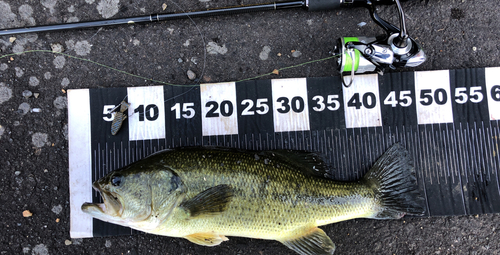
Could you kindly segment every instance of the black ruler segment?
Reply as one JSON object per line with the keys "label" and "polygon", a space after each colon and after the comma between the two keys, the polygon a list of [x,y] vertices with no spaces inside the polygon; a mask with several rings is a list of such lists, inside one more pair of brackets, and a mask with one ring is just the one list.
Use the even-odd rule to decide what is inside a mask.
{"label": "black ruler segment", "polygon": [[[112,171],[165,149],[187,146],[214,146],[253,150],[290,149],[317,152],[330,167],[328,178],[344,181],[354,181],[362,177],[379,157],[394,143],[401,143],[413,156],[419,188],[426,199],[426,215],[468,215],[500,212],[500,157],[499,152],[500,128],[496,106],[500,100],[500,82],[493,69],[480,68],[445,71],[393,73],[380,76],[357,76],[351,88],[344,88],[339,77],[264,80],[182,87],[162,86],[126,88],[90,89],[91,121],[92,179],[96,180]],[[127,118],[117,136],[110,135],[112,116],[107,112],[124,99],[131,103]],[[130,229],[93,220],[94,236],[116,235],[134,233]],[[101,196],[91,190],[93,202],[101,202]]]}
{"label": "black ruler segment", "polygon": [[311,112],[309,110],[310,130],[319,130],[342,129],[346,128],[345,124],[344,105],[341,81],[340,77],[326,77],[322,78],[307,78],[307,89],[309,104],[311,107]]}
{"label": "black ruler segment", "polygon": [[245,81],[236,83],[236,91],[238,119],[238,134],[244,135],[273,132],[274,131],[273,122],[273,112],[271,80],[258,80],[254,81]]}
{"label": "black ruler segment", "polygon": [[379,76],[379,84],[380,98],[383,100],[381,105],[382,121],[382,126],[413,126],[418,125],[416,107],[414,102],[417,102],[415,94],[415,85],[414,74],[406,72],[404,73],[392,73],[381,76]]}
{"label": "black ruler segment", "polygon": [[[111,88],[107,89],[89,89],[90,99],[91,126],[92,172],[92,180],[95,181],[111,171],[117,169],[137,160],[136,158],[130,158],[126,152],[130,151],[128,125],[127,121],[124,121],[119,133],[116,137],[111,135],[112,114],[108,113],[123,100],[126,100],[127,92],[127,88]],[[93,218],[93,232],[94,236],[124,235],[133,233],[130,228],[108,223]],[[98,191],[92,190],[92,203],[103,203],[102,199]],[[132,151],[136,151],[133,147]]]}
{"label": "black ruler segment", "polygon": [[450,70],[450,83],[454,89],[451,94],[451,98],[454,99],[453,110],[454,123],[469,123],[481,121],[489,121],[490,119],[488,105],[488,101],[484,99],[487,94],[484,69],[480,68],[473,69]]}

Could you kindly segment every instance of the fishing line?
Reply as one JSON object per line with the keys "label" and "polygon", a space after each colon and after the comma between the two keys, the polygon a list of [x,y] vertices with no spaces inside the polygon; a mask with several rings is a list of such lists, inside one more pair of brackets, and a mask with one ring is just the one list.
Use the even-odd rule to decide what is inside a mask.
{"label": "fishing line", "polygon": [[324,58],[310,61],[304,62],[296,65],[280,68],[275,70],[275,71],[268,73],[267,73],[253,77],[240,80],[234,82],[241,82],[255,79],[260,78],[265,76],[274,75],[272,74],[276,75],[276,71],[280,72],[281,71],[285,70],[302,66],[318,62],[325,61],[330,59],[339,57],[342,54],[338,54],[328,57]]}
{"label": "fishing line", "polygon": [[[165,100],[164,101],[163,103],[174,99],[184,95],[188,93],[193,90],[196,86],[200,86],[196,83],[199,83],[205,72],[207,57],[206,58],[207,53],[205,37],[202,32],[198,25],[196,23],[184,9],[174,1],[170,0],[171,3],[173,4],[183,12],[184,12],[189,19],[193,24],[197,30],[201,38],[202,39],[204,52],[203,63],[202,71],[198,79],[193,80],[194,83],[190,89],[182,93],[169,98]],[[129,117],[133,116],[136,112],[134,110],[131,115],[127,116]],[[121,104],[120,102],[120,104],[116,106],[112,109],[117,109]],[[150,110],[148,110],[144,113],[149,113]]]}
{"label": "fishing line", "polygon": [[191,17],[188,12],[187,12],[174,1],[172,0],[169,1],[172,3],[180,9],[182,9],[180,10],[186,14],[186,15],[196,28],[198,32],[199,33],[203,43],[204,53],[203,65],[201,74],[198,79],[197,79],[193,82],[197,83],[200,81],[204,74],[206,65],[207,57],[207,47],[205,39],[205,37],[201,31],[201,30],[195,22]]}
{"label": "fishing line", "polygon": [[62,55],[71,58],[79,60],[88,62],[105,68],[137,78],[138,78],[146,80],[153,82],[171,86],[191,86],[189,85],[184,85],[174,84],[142,76],[133,74],[104,64],[88,59],[78,57],[68,54],[60,52],[56,52],[49,50],[27,50],[29,51],[24,51],[22,52],[9,54],[1,56],[0,55],[0,59],[8,57],[20,55],[26,53],[32,53],[36,52],[49,53]]}
{"label": "fishing line", "polygon": [[[25,53],[38,53],[36,52],[46,53],[57,54],[65,56],[69,58],[75,59],[91,63],[123,74],[137,78],[150,81],[156,83],[162,84],[175,87],[190,87],[190,89],[182,93],[172,97],[164,101],[165,102],[169,101],[184,95],[190,92],[195,88],[200,86],[200,84],[193,84],[189,85],[175,84],[162,81],[130,73],[98,62],[88,59],[78,57],[68,54],[59,52],[55,52],[50,50],[30,50],[21,52],[8,54],[0,56],[0,59],[21,55]],[[314,63],[328,60],[340,56],[340,54],[336,54],[329,57],[310,61],[291,66],[275,69],[275,71],[240,80],[234,82],[241,82],[255,79],[260,78],[271,75],[276,75],[276,71],[280,72],[281,71],[298,67]],[[110,110],[109,109],[108,114],[112,114],[117,108],[121,106],[121,103]],[[134,112],[127,117],[133,116],[136,113]],[[122,101],[126,100],[128,96],[127,94]],[[202,72],[203,74],[205,67],[205,63]],[[205,48],[205,54],[206,52],[206,46]]]}
{"label": "fishing line", "polygon": [[[117,72],[137,78],[161,84],[178,87],[196,87],[200,84],[193,84],[189,85],[183,84],[175,84],[138,75],[127,72],[95,61],[88,59],[78,57],[68,54],[59,52],[55,52],[50,50],[29,50],[21,52],[8,54],[0,56],[0,59],[15,56],[21,55],[27,53],[35,53],[39,52],[44,53],[58,54],[71,58],[91,63]],[[325,58],[304,62],[299,64],[281,68],[275,70],[279,72],[285,70],[294,68],[318,62],[325,61],[330,59],[339,57],[341,54],[337,54]],[[235,82],[239,82],[251,80],[263,77],[265,76],[276,75],[275,71],[271,72],[235,81]]]}

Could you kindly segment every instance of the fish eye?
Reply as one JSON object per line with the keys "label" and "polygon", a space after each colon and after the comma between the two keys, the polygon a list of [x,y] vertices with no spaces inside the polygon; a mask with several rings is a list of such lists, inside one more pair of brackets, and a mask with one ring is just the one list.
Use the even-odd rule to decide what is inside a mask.
{"label": "fish eye", "polygon": [[119,186],[121,183],[122,177],[120,176],[113,176],[111,179],[111,184],[114,186]]}

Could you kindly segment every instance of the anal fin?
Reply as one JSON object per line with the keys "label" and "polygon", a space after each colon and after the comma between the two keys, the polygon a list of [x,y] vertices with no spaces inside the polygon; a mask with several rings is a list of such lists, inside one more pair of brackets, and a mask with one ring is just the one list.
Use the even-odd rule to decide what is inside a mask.
{"label": "anal fin", "polygon": [[295,233],[287,238],[279,241],[289,248],[300,254],[305,255],[323,255],[321,254],[329,255],[333,254],[335,250],[335,245],[332,241],[326,234],[323,230],[316,227],[314,227],[307,229],[306,227],[304,230],[294,231]]}
{"label": "anal fin", "polygon": [[221,242],[229,240],[228,238],[223,235],[219,235],[212,233],[196,233],[183,237],[190,241],[196,244],[206,246],[215,246],[220,244]]}

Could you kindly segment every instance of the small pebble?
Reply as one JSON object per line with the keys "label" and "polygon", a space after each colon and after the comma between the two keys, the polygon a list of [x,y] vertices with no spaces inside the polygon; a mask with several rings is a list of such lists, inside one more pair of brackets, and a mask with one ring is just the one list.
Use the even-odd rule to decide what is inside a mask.
{"label": "small pebble", "polygon": [[32,86],[37,86],[39,85],[39,81],[38,78],[37,78],[33,76],[31,77],[30,77],[29,81],[29,85]]}
{"label": "small pebble", "polygon": [[184,61],[180,58],[176,61],[178,61],[178,63],[182,63]]}
{"label": "small pebble", "polygon": [[110,246],[111,248],[111,244],[112,245],[110,240],[106,240],[105,245],[105,247],[109,248]]}
{"label": "small pebble", "polygon": [[[63,109],[67,107],[67,98],[63,96],[61,96],[57,97],[53,102],[53,105],[58,109]],[[65,91],[64,92],[65,94]]]}
{"label": "small pebble", "polygon": [[43,255],[48,255],[49,253],[47,246],[44,244],[39,244],[35,246],[32,250],[32,254]]}
{"label": "small pebble", "polygon": [[196,75],[192,70],[188,70],[187,73],[187,75],[189,80],[193,80],[196,79]]}
{"label": "small pebble", "polygon": [[25,102],[21,104],[21,106],[20,104],[18,108],[19,112],[23,114],[23,115],[29,112],[31,107],[30,106],[28,103]]}
{"label": "small pebble", "polygon": [[40,93],[33,93],[34,97],[37,98],[39,97]]}
{"label": "small pebble", "polygon": [[362,27],[366,25],[368,23],[364,22],[361,22],[356,25],[361,28]]}
{"label": "small pebble", "polygon": [[295,57],[296,58],[301,56],[303,54],[299,51],[297,50],[292,52],[292,57]]}
{"label": "small pebble", "polygon": [[262,50],[259,54],[259,58],[262,60],[267,60],[269,56],[270,51],[271,53],[271,48],[268,46],[264,46]]}
{"label": "small pebble", "polygon": [[65,245],[71,245],[72,243],[73,242],[69,240],[65,240]]}
{"label": "small pebble", "polygon": [[48,143],[48,134],[39,132],[38,132],[32,135],[32,143],[35,147],[40,148],[44,146]]}
{"label": "small pebble", "polygon": [[56,223],[59,223],[60,221],[60,219],[58,217],[56,220]]}
{"label": "small pebble", "polygon": [[22,77],[24,75],[24,71],[20,68],[19,67],[15,67],[16,75],[18,77]]}
{"label": "small pebble", "polygon": [[57,56],[53,61],[53,63],[57,69],[61,69],[63,68],[65,64],[65,60],[64,56]]}
{"label": "small pebble", "polygon": [[62,87],[66,87],[70,84],[70,80],[67,78],[63,78],[61,84]]}
{"label": "small pebble", "polygon": [[41,111],[41,109],[39,108],[34,108],[30,111],[36,113],[42,112]]}
{"label": "small pebble", "polygon": [[29,210],[25,210],[24,212],[23,210],[23,217],[31,217],[33,215]]}
{"label": "small pebble", "polygon": [[28,98],[32,96],[34,94],[32,92],[28,90],[24,90],[22,93],[23,97]]}
{"label": "small pebble", "polygon": [[56,205],[58,206],[54,206],[52,209],[52,213],[53,212],[56,214],[60,214],[62,210],[63,209],[61,205]]}
{"label": "small pebble", "polygon": [[21,174],[21,172],[19,171],[15,171],[15,175],[17,176]]}

